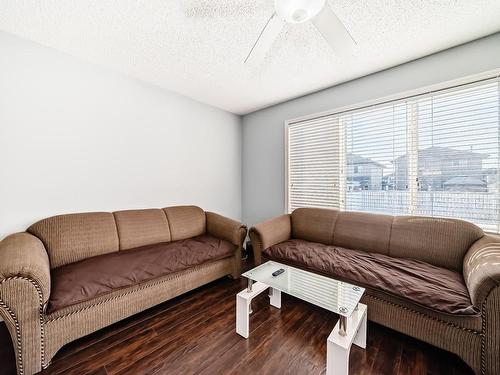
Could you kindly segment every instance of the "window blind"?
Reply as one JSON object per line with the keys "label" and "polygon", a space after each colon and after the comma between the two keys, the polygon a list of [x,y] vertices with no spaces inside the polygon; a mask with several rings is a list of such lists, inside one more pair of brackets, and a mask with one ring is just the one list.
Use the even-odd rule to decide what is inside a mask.
{"label": "window blind", "polygon": [[347,166],[346,170],[347,188],[345,195],[345,209],[350,210],[402,214],[407,206],[407,189],[398,193],[395,189],[395,172],[393,160],[399,155],[406,154],[407,148],[407,113],[406,102],[397,102],[389,104],[352,112],[341,115],[345,119],[346,129],[346,156]]}
{"label": "window blind", "polygon": [[338,187],[340,174],[339,151],[339,136],[337,120],[334,116],[324,118],[314,119],[295,124],[289,127],[288,141],[289,159],[288,177],[289,181],[289,206],[291,210],[301,207],[339,208],[340,195]]}
{"label": "window blind", "polygon": [[418,151],[418,162],[415,166],[418,182],[416,214],[434,216],[455,217],[474,222],[489,231],[499,231],[498,183],[499,119],[499,80],[494,80],[442,92],[417,100]]}
{"label": "window blind", "polygon": [[488,231],[500,232],[499,154],[500,146],[500,79],[497,77],[481,81],[371,106],[288,123],[288,211],[301,207],[324,207],[345,210],[375,212],[399,215],[418,215],[459,218],[473,222]]}

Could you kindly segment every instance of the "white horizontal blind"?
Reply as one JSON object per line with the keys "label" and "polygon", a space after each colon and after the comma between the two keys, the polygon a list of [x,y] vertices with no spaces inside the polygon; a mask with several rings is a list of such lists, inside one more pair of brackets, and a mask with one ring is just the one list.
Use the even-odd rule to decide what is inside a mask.
{"label": "white horizontal blind", "polygon": [[499,84],[498,79],[487,81],[445,91],[417,99],[418,113],[418,166],[417,172],[418,182],[417,205],[416,213],[422,215],[448,217],[455,217],[474,222],[489,231],[499,232],[498,182],[499,148]]}
{"label": "white horizontal blind", "polygon": [[324,207],[393,214],[407,214],[458,218],[474,222],[486,230],[500,232],[499,154],[500,146],[500,81],[498,77],[386,103],[288,124],[288,211],[300,207]]}
{"label": "white horizontal blind", "polygon": [[396,102],[341,114],[345,120],[346,136],[346,179],[345,210],[389,213],[394,214],[406,214],[408,210],[408,191],[404,189],[402,193],[396,191],[395,173],[393,160],[399,155],[406,154],[407,146],[407,110],[405,102]]}
{"label": "white horizontal blind", "polygon": [[289,125],[288,132],[288,205],[290,210],[302,207],[340,208],[339,184],[340,169],[339,156],[339,136],[338,117],[330,116]]}

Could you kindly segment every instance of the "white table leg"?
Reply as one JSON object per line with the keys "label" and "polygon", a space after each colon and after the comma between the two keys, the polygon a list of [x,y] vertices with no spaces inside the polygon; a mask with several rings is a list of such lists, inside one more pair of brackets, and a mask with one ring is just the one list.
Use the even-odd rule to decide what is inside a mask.
{"label": "white table leg", "polygon": [[349,357],[350,347],[347,349],[327,340],[327,354],[326,375],[347,375],[349,368]]}
{"label": "white table leg", "polygon": [[350,350],[353,343],[358,346],[364,348],[366,347],[367,319],[367,306],[363,304],[358,304],[358,309],[353,312],[351,316],[347,320],[345,335],[340,333],[340,323],[339,321],[330,334],[327,340],[327,362],[326,375],[348,375]]}
{"label": "white table leg", "polygon": [[248,338],[249,334],[249,323],[250,305],[253,298],[261,293],[269,287],[268,285],[258,282],[256,282],[251,285],[251,287],[244,290],[237,294],[236,299],[236,332],[245,338]]}
{"label": "white table leg", "polygon": [[277,308],[281,308],[281,291],[273,288],[269,288],[269,292],[270,304],[275,307]]}
{"label": "white table leg", "polygon": [[238,295],[237,294],[236,301],[236,332],[247,339],[249,335],[249,320],[250,306],[251,300],[248,300]]}
{"label": "white table leg", "polygon": [[[354,344],[364,349],[366,348],[367,332],[367,313],[365,312],[362,316],[359,328],[357,333],[353,341]],[[357,314],[357,311],[353,312]]]}

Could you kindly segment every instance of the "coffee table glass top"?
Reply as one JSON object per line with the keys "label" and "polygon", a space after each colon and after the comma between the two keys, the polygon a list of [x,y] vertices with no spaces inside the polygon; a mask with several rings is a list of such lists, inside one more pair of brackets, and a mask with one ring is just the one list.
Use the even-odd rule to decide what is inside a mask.
{"label": "coffee table glass top", "polygon": [[[345,317],[350,317],[357,305],[365,290],[364,288],[296,268],[272,261],[268,261],[242,274],[246,278],[265,284],[280,291],[321,307]],[[272,273],[280,269],[284,269],[284,272],[278,276],[273,276]]]}

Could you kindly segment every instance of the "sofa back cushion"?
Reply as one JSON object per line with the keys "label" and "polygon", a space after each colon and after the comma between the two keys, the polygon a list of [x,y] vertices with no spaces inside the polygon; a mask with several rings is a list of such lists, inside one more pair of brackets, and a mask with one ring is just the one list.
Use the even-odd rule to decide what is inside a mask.
{"label": "sofa back cushion", "polygon": [[393,221],[392,230],[389,247],[389,255],[396,257],[412,258],[424,261],[434,265],[439,266],[458,271],[462,270],[463,262],[465,254],[472,244],[484,235],[483,231],[474,224],[461,220],[441,218],[406,216],[396,216]]}
{"label": "sofa back cushion", "polygon": [[358,212],[341,212],[337,210],[313,208],[298,208],[291,214],[292,232],[292,238],[315,242],[374,253],[379,253],[400,258],[410,258],[427,262],[433,265],[461,272],[465,255],[470,246],[484,235],[483,231],[475,225],[465,221],[454,219],[411,216],[395,216]]}
{"label": "sofa back cushion", "polygon": [[139,210],[114,211],[114,215],[119,236],[120,250],[126,250],[138,247],[165,242],[169,242],[171,238],[169,226],[165,212],[161,209],[143,209]]}
{"label": "sofa back cushion", "polygon": [[71,263],[94,256],[115,252],[119,250],[119,241],[113,213],[97,212],[94,213],[84,213],[61,215],[44,219],[30,226],[27,231],[36,236],[42,241],[48,253],[51,268],[62,266]]}
{"label": "sofa back cushion", "polygon": [[389,245],[393,216],[388,215],[374,214],[358,212],[341,212],[338,216],[335,226],[333,240],[334,245],[350,249],[354,249],[377,253],[385,254],[389,254]]}
{"label": "sofa back cushion", "polygon": [[323,209],[317,208],[298,208],[292,212],[291,216],[292,234],[293,238],[326,244],[332,244],[335,224],[339,214],[338,210]]}
{"label": "sofa back cushion", "polygon": [[163,209],[166,215],[169,224],[171,239],[173,241],[181,240],[197,236],[206,233],[206,216],[204,211],[200,208],[196,206],[176,206]]}

